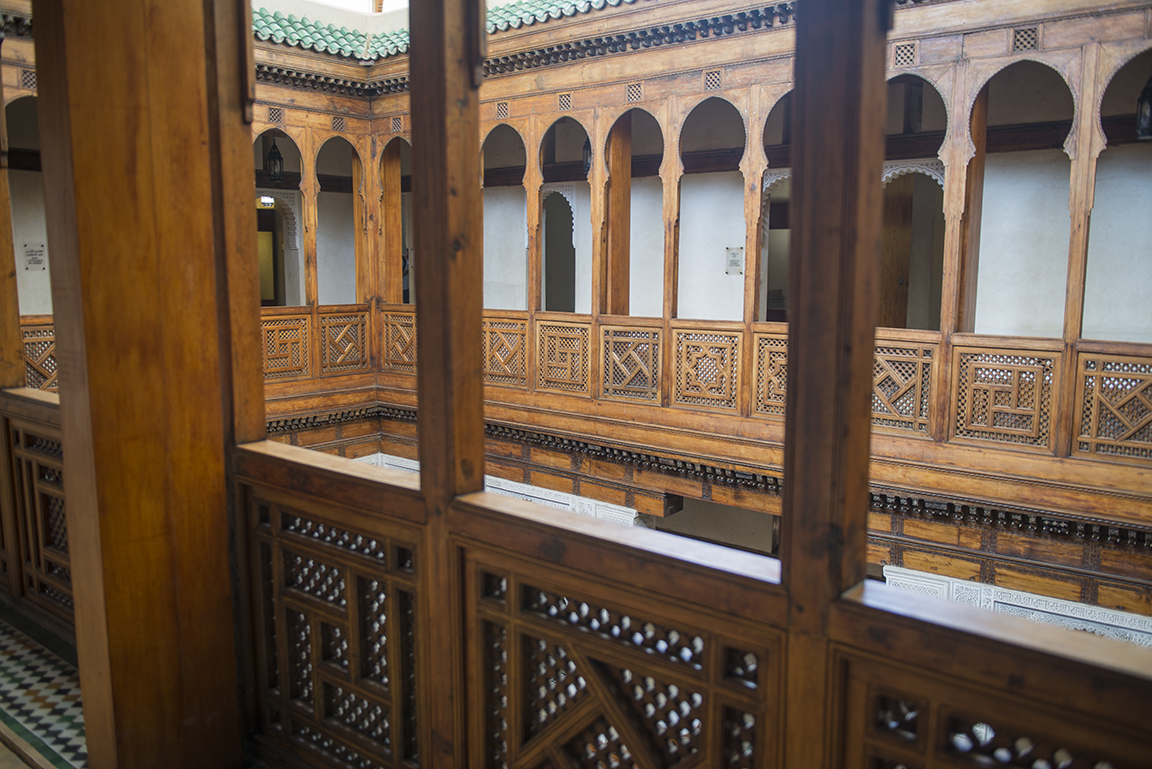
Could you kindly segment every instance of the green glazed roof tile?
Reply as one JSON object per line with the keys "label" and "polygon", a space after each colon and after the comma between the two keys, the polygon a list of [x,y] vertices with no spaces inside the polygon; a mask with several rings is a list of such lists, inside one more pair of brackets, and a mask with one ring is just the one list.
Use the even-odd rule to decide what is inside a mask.
{"label": "green glazed roof tile", "polygon": [[[409,32],[405,29],[372,35],[359,31],[314,21],[307,18],[261,8],[253,10],[253,32],[258,40],[295,46],[308,50],[371,61],[407,52],[409,48]],[[516,3],[488,9],[486,28],[489,34],[610,7],[639,2],[637,0],[520,0]]]}

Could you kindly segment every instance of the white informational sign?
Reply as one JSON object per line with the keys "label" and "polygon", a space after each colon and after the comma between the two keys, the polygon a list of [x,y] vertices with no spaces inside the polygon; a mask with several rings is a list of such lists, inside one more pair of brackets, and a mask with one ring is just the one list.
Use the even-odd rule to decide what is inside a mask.
{"label": "white informational sign", "polygon": [[29,271],[35,270],[42,271],[47,269],[47,263],[46,248],[45,244],[23,244],[25,270]]}
{"label": "white informational sign", "polygon": [[743,273],[744,257],[744,247],[738,248],[726,248],[726,274],[731,275],[739,275]]}

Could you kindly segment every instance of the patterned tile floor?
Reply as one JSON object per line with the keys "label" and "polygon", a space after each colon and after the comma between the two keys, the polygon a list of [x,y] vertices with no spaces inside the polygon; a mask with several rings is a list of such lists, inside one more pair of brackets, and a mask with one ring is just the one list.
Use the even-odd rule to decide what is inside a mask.
{"label": "patterned tile floor", "polygon": [[[84,769],[88,766],[79,682],[74,653],[64,644],[7,611],[0,613],[0,733],[8,744],[35,766],[59,769]],[[13,625],[20,625],[40,638],[35,639]]]}

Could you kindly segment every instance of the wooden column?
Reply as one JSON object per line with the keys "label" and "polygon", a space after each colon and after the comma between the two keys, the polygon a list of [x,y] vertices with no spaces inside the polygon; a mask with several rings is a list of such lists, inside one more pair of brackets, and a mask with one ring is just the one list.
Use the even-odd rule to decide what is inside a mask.
{"label": "wooden column", "polygon": [[305,291],[305,304],[314,310],[318,306],[317,247],[318,203],[319,185],[315,170],[316,156],[312,130],[306,130],[299,147],[301,158],[301,180],[300,185],[302,206],[304,263]]}
{"label": "wooden column", "polygon": [[1077,368],[1076,345],[1082,332],[1091,214],[1094,203],[1095,180],[1098,157],[1105,147],[1104,137],[1099,134],[1096,110],[1086,105],[1097,105],[1100,98],[1098,64],[1100,53],[1100,43],[1091,43],[1083,49],[1078,102],[1080,106],[1073,129],[1074,136],[1070,186],[1070,240],[1063,334],[1064,347],[1060,374],[1061,380],[1056,413],[1056,456],[1068,456],[1071,450],[1074,428]]}
{"label": "wooden column", "polygon": [[827,636],[829,607],[841,593],[864,578],[872,365],[882,201],[880,177],[884,155],[886,15],[879,0],[829,0],[808,5],[797,19],[797,51],[793,125],[793,176],[789,344],[782,554],[783,576],[790,600],[789,661],[785,695],[785,766],[795,769],[829,766],[827,700],[831,676]]}
{"label": "wooden column", "polygon": [[606,275],[602,284],[604,297],[601,303],[601,311],[610,315],[629,315],[630,252],[632,125],[632,114],[630,110],[619,118],[609,132],[607,146],[608,181],[607,186],[607,250],[605,262]]}
{"label": "wooden column", "polygon": [[[0,388],[23,387],[26,383],[26,367],[19,311],[15,256],[12,229],[8,167],[8,142],[4,106],[3,82],[0,82]],[[3,33],[0,33],[0,50],[3,43]]]}
{"label": "wooden column", "polygon": [[383,297],[385,302],[397,304],[403,301],[403,262],[401,168],[401,142],[394,139],[385,148],[382,155],[381,180],[382,178],[381,215],[383,234],[382,242],[383,250],[382,266],[383,280]]}
{"label": "wooden column", "polygon": [[354,212],[355,294],[357,303],[368,302],[373,295],[372,284],[372,265],[369,251],[368,232],[368,212],[367,201],[369,176],[366,172],[360,154],[363,146],[355,149],[353,155],[352,184],[354,199]]}
{"label": "wooden column", "polygon": [[957,276],[958,284],[956,332],[973,332],[975,323],[976,301],[986,146],[988,95],[988,90],[986,85],[976,98],[971,111],[970,134],[976,152],[969,161],[965,178],[965,201],[963,218],[961,222],[959,255],[961,260]]}
{"label": "wooden column", "polygon": [[484,3],[480,0],[423,0],[410,6],[413,135],[420,137],[413,151],[414,221],[417,275],[419,446],[422,490],[426,500],[425,577],[420,619],[424,632],[419,642],[418,675],[423,677],[418,701],[422,734],[421,768],[440,769],[464,764],[462,651],[454,643],[462,634],[456,587],[458,578],[448,520],[449,505],[457,495],[482,489],[484,472],[483,390],[481,340],[483,227],[480,167],[478,91],[484,54]]}
{"label": "wooden column", "polygon": [[660,173],[662,182],[662,204],[664,231],[664,251],[662,313],[664,321],[663,334],[664,341],[661,357],[661,406],[670,406],[675,372],[671,322],[677,315],[680,196],[680,185],[683,174],[683,164],[679,152],[679,133],[683,123],[683,117],[680,113],[678,99],[670,98],[667,107],[669,117],[664,136],[664,150]]}
{"label": "wooden column", "polygon": [[[744,299],[743,318],[746,330],[745,338],[751,341],[751,324],[756,320],[760,298],[761,246],[761,218],[768,216],[768,209],[763,207],[764,198],[762,189],[764,174],[768,166],[767,158],[763,148],[762,129],[768,113],[763,108],[764,96],[760,88],[753,88],[748,101],[748,141],[741,167],[744,178],[745,244],[744,279]],[[746,354],[752,355],[750,347]]]}
{"label": "wooden column", "polygon": [[[62,393],[61,408],[77,643],[89,758],[92,768],[235,767],[241,762],[230,562],[227,458],[233,393],[253,390],[229,384],[230,330],[249,336],[256,331],[255,224],[248,130],[243,120],[251,94],[243,53],[252,43],[244,3],[172,3],[161,0],[109,0],[98,5],[70,0],[36,0],[35,15],[43,167]],[[258,377],[257,357],[232,374]],[[234,323],[230,310],[245,302],[252,308]]]}
{"label": "wooden column", "polygon": [[[542,308],[543,258],[542,219],[543,215],[541,193],[543,182],[540,148],[543,134],[537,118],[533,118],[528,125],[524,140],[526,144],[526,165],[523,183],[526,194],[526,220],[528,231],[528,310],[531,317]],[[533,367],[530,348],[530,368]],[[529,377],[530,387],[534,379]]]}

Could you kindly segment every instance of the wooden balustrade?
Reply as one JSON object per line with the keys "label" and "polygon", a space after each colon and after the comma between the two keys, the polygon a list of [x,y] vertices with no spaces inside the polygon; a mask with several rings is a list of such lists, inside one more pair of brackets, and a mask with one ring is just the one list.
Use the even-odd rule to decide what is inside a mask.
{"label": "wooden balustrade", "polygon": [[[779,767],[788,678],[803,674],[785,642],[790,622],[778,560],[645,530],[615,526],[488,494],[472,494],[452,502],[448,517],[454,564],[453,602],[464,622],[450,621],[450,607],[430,618],[419,611],[431,547],[415,478],[271,442],[239,447],[235,458],[247,516],[248,557],[260,738],[267,749],[314,765],[400,766],[426,751],[417,702],[432,695],[423,671],[452,661],[418,659],[429,621],[449,629],[467,681],[468,763],[488,767],[603,766],[671,767],[689,761],[702,766]],[[1147,650],[993,613],[934,602],[869,581],[832,605],[833,675],[824,738],[840,766],[868,768],[989,766],[1137,767],[1152,761],[1152,713],[1145,705],[1152,692],[1152,665]]]}
{"label": "wooden balustrade", "polygon": [[3,521],[0,536],[0,581],[16,603],[50,625],[70,633],[73,625],[73,599],[63,476],[63,450],[58,396],[30,388],[0,391],[0,426],[3,430],[2,463],[0,470],[0,517]]}
{"label": "wooden balustrade", "polygon": [[56,358],[55,332],[52,315],[39,315],[37,316],[20,316],[20,323],[24,346],[27,386],[34,389],[58,391],[58,372]]}

